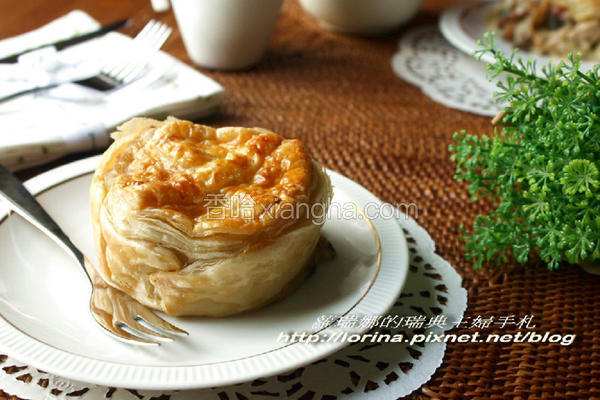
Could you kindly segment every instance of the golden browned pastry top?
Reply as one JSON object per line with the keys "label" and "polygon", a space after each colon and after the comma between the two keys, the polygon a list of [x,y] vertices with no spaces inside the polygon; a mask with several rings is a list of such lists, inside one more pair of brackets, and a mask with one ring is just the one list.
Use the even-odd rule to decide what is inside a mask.
{"label": "golden browned pastry top", "polygon": [[180,222],[179,228],[192,236],[225,233],[249,235],[260,229],[264,239],[265,232],[275,234],[298,220],[284,213],[287,207],[310,202],[314,184],[313,164],[300,141],[285,139],[279,135],[262,129],[234,128],[213,128],[169,117],[165,122],[148,119],[134,119],[121,126],[113,136],[116,141],[109,151],[114,153],[104,157],[96,176],[103,176],[108,208],[115,210],[121,204],[131,212],[156,209],[170,213],[168,217]]}
{"label": "golden browned pastry top", "polygon": [[310,158],[301,143],[262,129],[234,128],[213,128],[172,118],[162,121],[138,118],[121,125],[113,136],[115,141],[103,155],[94,175],[90,189],[92,218],[98,265],[96,269],[105,282],[131,296],[144,305],[174,315],[226,316],[265,305],[289,293],[302,279],[310,262],[332,194],[330,180],[321,166]]}

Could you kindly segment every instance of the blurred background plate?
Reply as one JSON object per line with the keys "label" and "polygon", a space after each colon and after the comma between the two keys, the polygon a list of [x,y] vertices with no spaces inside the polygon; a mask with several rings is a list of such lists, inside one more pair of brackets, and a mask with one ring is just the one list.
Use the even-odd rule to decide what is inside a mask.
{"label": "blurred background plate", "polygon": [[[477,50],[482,48],[476,43],[483,38],[484,33],[493,29],[491,20],[498,6],[499,1],[493,0],[470,0],[460,3],[447,9],[441,14],[439,22],[440,29],[443,35],[453,46],[471,56]],[[541,68],[549,62],[558,63],[562,59],[555,57],[551,57],[531,52],[520,50],[517,56],[527,59],[529,58],[536,61],[538,75],[542,74]],[[501,33],[496,33],[497,48],[507,55],[512,53],[514,46],[509,42],[503,39]],[[597,63],[590,61],[583,61],[581,70],[584,71],[590,70]],[[481,59],[487,63],[494,63],[494,58],[491,54],[487,53]]]}

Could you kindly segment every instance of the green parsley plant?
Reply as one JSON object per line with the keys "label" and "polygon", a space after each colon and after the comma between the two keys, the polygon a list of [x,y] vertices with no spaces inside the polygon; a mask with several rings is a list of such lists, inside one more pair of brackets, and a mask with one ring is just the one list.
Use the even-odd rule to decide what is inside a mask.
{"label": "green parsley plant", "polygon": [[480,268],[484,262],[506,262],[511,255],[520,263],[526,263],[534,252],[548,264],[549,269],[557,269],[562,262],[577,264],[600,259],[600,94],[599,65],[585,73],[580,71],[580,57],[569,56],[569,62],[551,63],[543,67],[541,76],[536,75],[536,61],[517,59],[515,50],[509,57],[497,50],[493,34],[488,33],[475,55],[480,58],[490,52],[497,61],[487,66],[489,80],[504,74],[497,86],[496,101],[507,105],[497,119],[500,125],[491,136],[475,136],[462,131],[454,134],[455,143],[449,146],[456,169],[455,180],[469,182],[468,189],[473,201],[483,198],[491,200],[496,208],[484,216],[480,215],[474,220],[472,232],[465,235],[467,258],[474,260],[474,268]]}

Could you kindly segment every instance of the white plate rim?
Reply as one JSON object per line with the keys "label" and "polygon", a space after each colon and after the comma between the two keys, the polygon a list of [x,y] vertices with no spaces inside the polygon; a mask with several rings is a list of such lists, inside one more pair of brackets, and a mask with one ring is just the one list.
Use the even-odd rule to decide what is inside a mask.
{"label": "white plate rim", "polygon": [[[327,343],[316,345],[299,343],[286,345],[270,351],[236,360],[192,366],[144,366],[112,362],[86,357],[57,348],[38,340],[16,327],[0,314],[0,350],[25,363],[50,373],[83,382],[114,387],[133,387],[146,390],[180,390],[224,386],[282,373],[304,366],[338,351],[350,343],[345,342]],[[394,218],[387,221],[397,226],[400,240],[393,244],[399,251],[395,252],[399,259],[388,260],[383,252],[379,271],[370,288],[350,311],[358,313],[378,315],[383,314],[391,307],[403,288],[406,281],[408,270],[408,247],[402,230]],[[101,156],[94,156],[52,169],[27,181],[25,185],[31,193],[37,194],[69,180],[93,172]],[[334,171],[326,170],[334,179],[354,187],[353,194],[358,195],[353,200],[381,201],[364,187]],[[3,207],[0,211],[0,222],[9,214]],[[370,219],[375,226],[384,219]],[[352,332],[365,333],[367,328]],[[386,296],[380,295],[383,289]]]}
{"label": "white plate rim", "polygon": [[[464,14],[477,7],[488,6],[493,3],[497,3],[497,0],[465,0],[446,9],[441,15],[438,22],[439,28],[442,34],[450,44],[471,57],[475,51],[482,49],[472,37],[462,28],[461,20]],[[537,76],[543,76],[541,68],[550,62],[556,64],[566,60],[556,57],[546,56],[520,49],[516,56],[525,59],[529,58],[536,61],[537,65]],[[484,53],[480,60],[490,65],[495,62],[494,56],[489,53]],[[591,69],[596,63],[583,60],[581,65],[584,70]],[[496,37],[497,41],[503,39]]]}
{"label": "white plate rim", "polygon": [[[480,48],[475,40],[462,29],[460,21],[462,16],[467,10],[481,2],[480,0],[466,0],[468,1],[460,2],[444,10],[439,19],[439,28],[443,36],[455,47],[468,55],[472,56],[474,52]],[[490,64],[494,61],[493,57],[485,57],[481,59]],[[486,1],[488,4],[490,1]]]}

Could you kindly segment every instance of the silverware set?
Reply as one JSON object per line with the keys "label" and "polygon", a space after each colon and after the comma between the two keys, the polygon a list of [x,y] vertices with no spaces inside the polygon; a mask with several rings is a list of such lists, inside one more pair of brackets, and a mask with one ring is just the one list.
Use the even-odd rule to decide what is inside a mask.
{"label": "silverware set", "polygon": [[20,91],[0,98],[0,103],[27,94],[29,94],[56,87],[62,84],[72,82],[103,91],[116,90],[126,86],[141,78],[149,68],[153,57],[166,41],[172,32],[171,27],[151,19],[131,42],[131,50],[124,55],[117,52],[103,56],[104,63],[96,75],[85,79],[54,82]]}
{"label": "silverware set", "polygon": [[[154,345],[173,340],[173,336],[188,334],[166,321],[125,293],[108,285],[98,273],[87,258],[73,243],[17,178],[0,164],[0,197],[5,199],[13,210],[50,237],[74,258],[83,270],[92,287],[89,304],[91,313],[104,332],[122,341],[135,344],[147,344]],[[144,77],[151,67],[152,59],[171,34],[172,28],[151,19],[132,41],[130,51],[123,53],[108,54],[103,58],[104,62],[96,75],[86,79],[72,82],[103,91],[119,90]],[[64,81],[36,87],[0,98],[0,102],[26,94],[48,89],[71,81]],[[124,24],[120,22],[86,35],[86,41]],[[56,47],[61,49],[73,44],[81,43],[82,39],[67,41]],[[3,60],[12,61],[13,57]]]}

